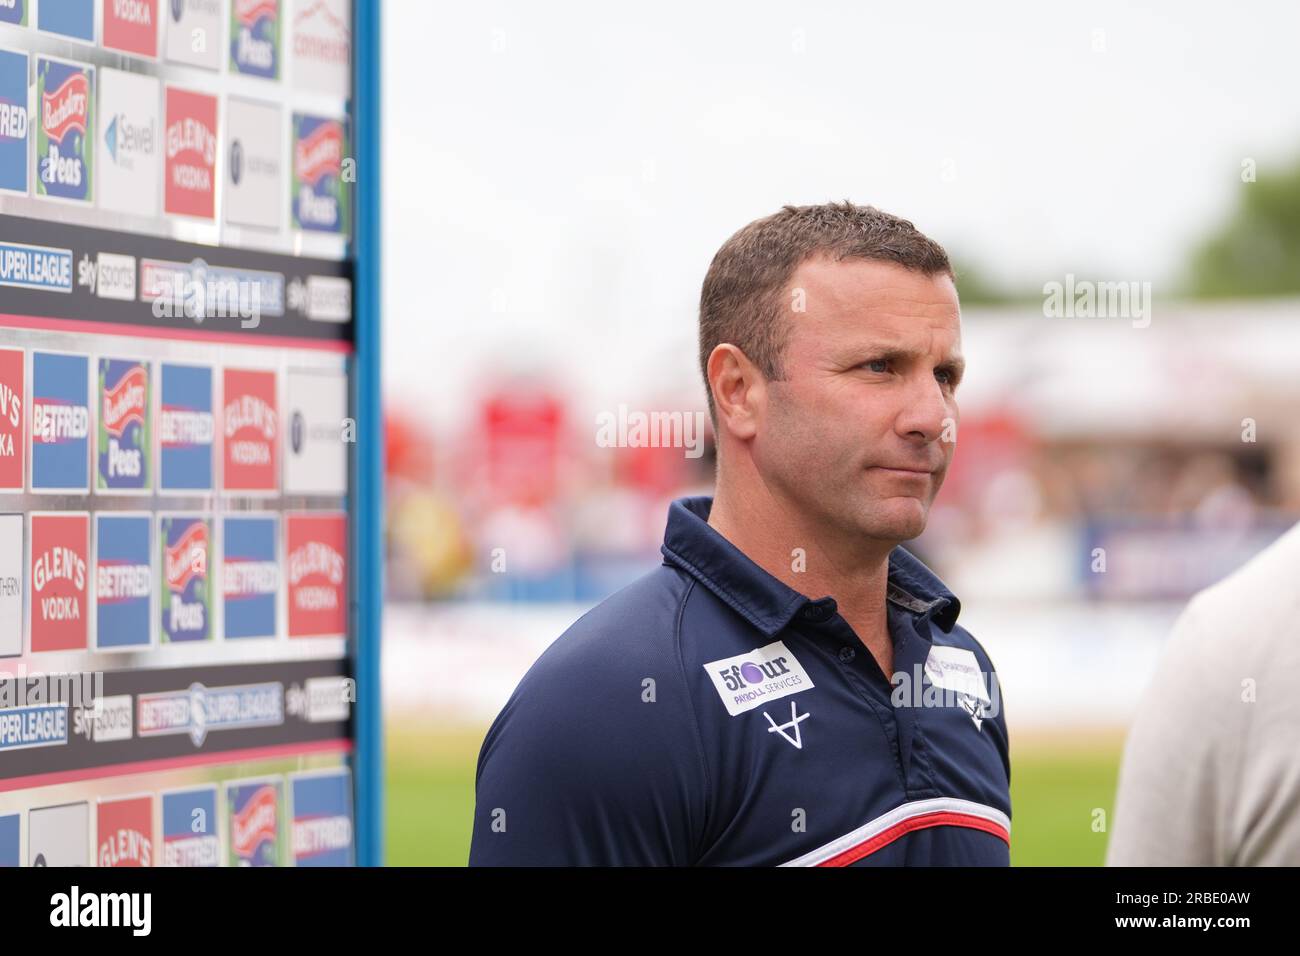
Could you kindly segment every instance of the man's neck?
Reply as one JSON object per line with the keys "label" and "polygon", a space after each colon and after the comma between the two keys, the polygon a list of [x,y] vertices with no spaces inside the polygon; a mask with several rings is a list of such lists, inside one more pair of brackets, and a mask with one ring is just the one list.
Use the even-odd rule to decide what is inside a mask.
{"label": "man's neck", "polygon": [[853,540],[819,531],[792,508],[783,506],[766,488],[757,496],[728,495],[719,484],[707,522],[758,565],[795,590],[815,600],[828,595],[835,599],[840,613],[877,660],[886,676],[892,672],[892,640],[889,634],[886,598],[888,575],[888,556],[894,545],[881,542]]}

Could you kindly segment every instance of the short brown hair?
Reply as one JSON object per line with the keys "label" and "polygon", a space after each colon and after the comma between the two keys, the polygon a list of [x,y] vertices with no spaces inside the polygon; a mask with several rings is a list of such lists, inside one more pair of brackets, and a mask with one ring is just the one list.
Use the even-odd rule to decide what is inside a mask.
{"label": "short brown hair", "polygon": [[710,413],[716,425],[716,412],[707,372],[708,357],[719,343],[730,343],[738,347],[770,381],[783,379],[782,357],[790,326],[784,317],[786,287],[798,267],[807,259],[822,254],[837,261],[853,258],[893,262],[926,275],[945,274],[956,279],[945,250],[908,221],[869,206],[848,202],[783,207],[781,211],[746,225],[727,240],[713,258],[702,286],[699,310],[699,359]]}

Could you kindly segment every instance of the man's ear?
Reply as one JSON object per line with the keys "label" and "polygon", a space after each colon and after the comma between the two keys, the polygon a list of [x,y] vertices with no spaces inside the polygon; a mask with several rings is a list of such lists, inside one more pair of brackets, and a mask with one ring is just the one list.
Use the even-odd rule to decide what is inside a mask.
{"label": "man's ear", "polygon": [[711,351],[707,364],[707,376],[717,413],[719,430],[725,430],[737,439],[746,440],[754,436],[766,402],[766,382],[760,371],[739,348],[729,343],[721,343]]}

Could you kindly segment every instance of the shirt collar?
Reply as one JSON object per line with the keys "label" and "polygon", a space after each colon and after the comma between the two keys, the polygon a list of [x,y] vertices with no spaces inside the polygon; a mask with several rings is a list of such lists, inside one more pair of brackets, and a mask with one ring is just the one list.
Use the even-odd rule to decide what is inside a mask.
{"label": "shirt collar", "polygon": [[[671,502],[662,552],[668,562],[685,570],[770,638],[784,629],[803,606],[814,602],[767,572],[707,523],[713,500],[712,495],[679,498]],[[960,611],[960,602],[928,567],[899,545],[889,555],[887,600],[896,605],[921,616],[932,613],[941,630],[950,632]]]}

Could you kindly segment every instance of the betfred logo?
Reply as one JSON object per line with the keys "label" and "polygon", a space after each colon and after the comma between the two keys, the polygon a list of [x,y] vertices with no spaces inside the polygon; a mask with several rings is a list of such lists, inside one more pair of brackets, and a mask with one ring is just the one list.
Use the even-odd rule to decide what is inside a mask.
{"label": "betfred logo", "polygon": [[153,571],[151,559],[151,531],[152,519],[150,515],[101,512],[95,515],[95,551],[96,647],[100,649],[147,646],[151,641]]}
{"label": "betfred logo", "polygon": [[149,411],[151,407],[148,364],[138,361],[101,358],[99,362],[99,383],[100,411],[97,444],[97,489],[101,491],[116,490],[135,491],[148,490],[150,482],[148,452],[150,445]]}
{"label": "betfred logo", "polygon": [[278,865],[279,843],[280,783],[267,781],[259,783],[227,784],[228,824],[230,859],[235,866],[274,866]]}
{"label": "betfred logo", "polygon": [[103,46],[152,59],[157,57],[158,47],[158,0],[103,0]]}
{"label": "betfred logo", "polygon": [[208,521],[203,518],[187,516],[167,516],[160,518],[161,570],[161,613],[162,639],[167,642],[183,642],[207,640],[212,637],[211,625],[210,530]]}
{"label": "betfred logo", "polygon": [[279,429],[276,372],[228,369],[224,373],[222,425],[223,441],[223,489],[227,491],[276,491],[278,484],[278,465],[277,454]]}
{"label": "betfred logo", "polygon": [[294,227],[301,229],[329,232],[346,232],[346,197],[342,175],[343,158],[346,148],[346,133],[343,121],[295,113],[293,119],[294,138],[293,147],[292,207]]}
{"label": "betfred logo", "polygon": [[24,386],[24,352],[14,349],[0,349],[0,491],[22,491],[24,486],[24,449],[25,445]]}
{"label": "betfred logo", "polygon": [[225,639],[272,637],[277,635],[277,618],[276,614],[280,568],[277,560],[278,520],[274,515],[261,516],[229,516],[222,519],[223,558],[221,566],[224,630]]}
{"label": "betfred logo", "polygon": [[88,591],[89,515],[85,513],[64,513],[60,514],[32,514],[31,519],[31,648],[33,652],[60,650],[84,650],[87,646],[88,624]]}
{"label": "betfred logo", "polygon": [[97,823],[97,846],[96,859],[98,867],[149,867],[154,865],[153,816],[153,803],[151,795],[100,802],[98,806]]}
{"label": "betfred logo", "polygon": [[288,608],[288,631],[290,637],[325,636],[343,636],[347,630],[347,606],[346,517],[340,513],[287,515],[286,520],[286,565]]}
{"label": "betfred logo", "polygon": [[172,365],[164,363],[161,368],[161,403],[159,423],[159,484],[163,491],[197,490],[210,491],[213,485],[213,445],[215,434],[215,420],[212,395],[213,373],[211,367]]}
{"label": "betfred logo", "polygon": [[202,787],[189,790],[162,793],[163,858],[161,865],[171,867],[214,867],[220,865],[220,845],[218,837],[217,792],[215,787]]}
{"label": "betfred logo", "polygon": [[90,411],[89,404],[89,361],[88,356],[41,352],[32,355],[32,386],[30,442],[31,486],[34,491],[46,490],[89,491],[89,472]]}
{"label": "betfred logo", "polygon": [[353,822],[350,774],[346,767],[337,770],[312,771],[290,776],[292,805],[291,848],[295,866],[353,866]]}
{"label": "betfred logo", "polygon": [[[0,189],[26,194],[28,187],[28,104],[27,100],[28,78],[28,57],[22,53],[0,50]],[[0,0],[0,12],[4,11],[4,0]]]}
{"label": "betfred logo", "polygon": [[233,0],[230,40],[231,67],[234,72],[271,79],[279,78],[280,0]]}
{"label": "betfred logo", "polygon": [[38,195],[90,202],[92,198],[92,153],[94,68],[40,57],[37,62],[37,106],[40,118],[36,146]]}
{"label": "betfred logo", "polygon": [[217,102],[216,97],[168,86],[165,96],[165,180],[164,203],[166,213],[214,219],[215,199],[215,167],[217,148]]}

